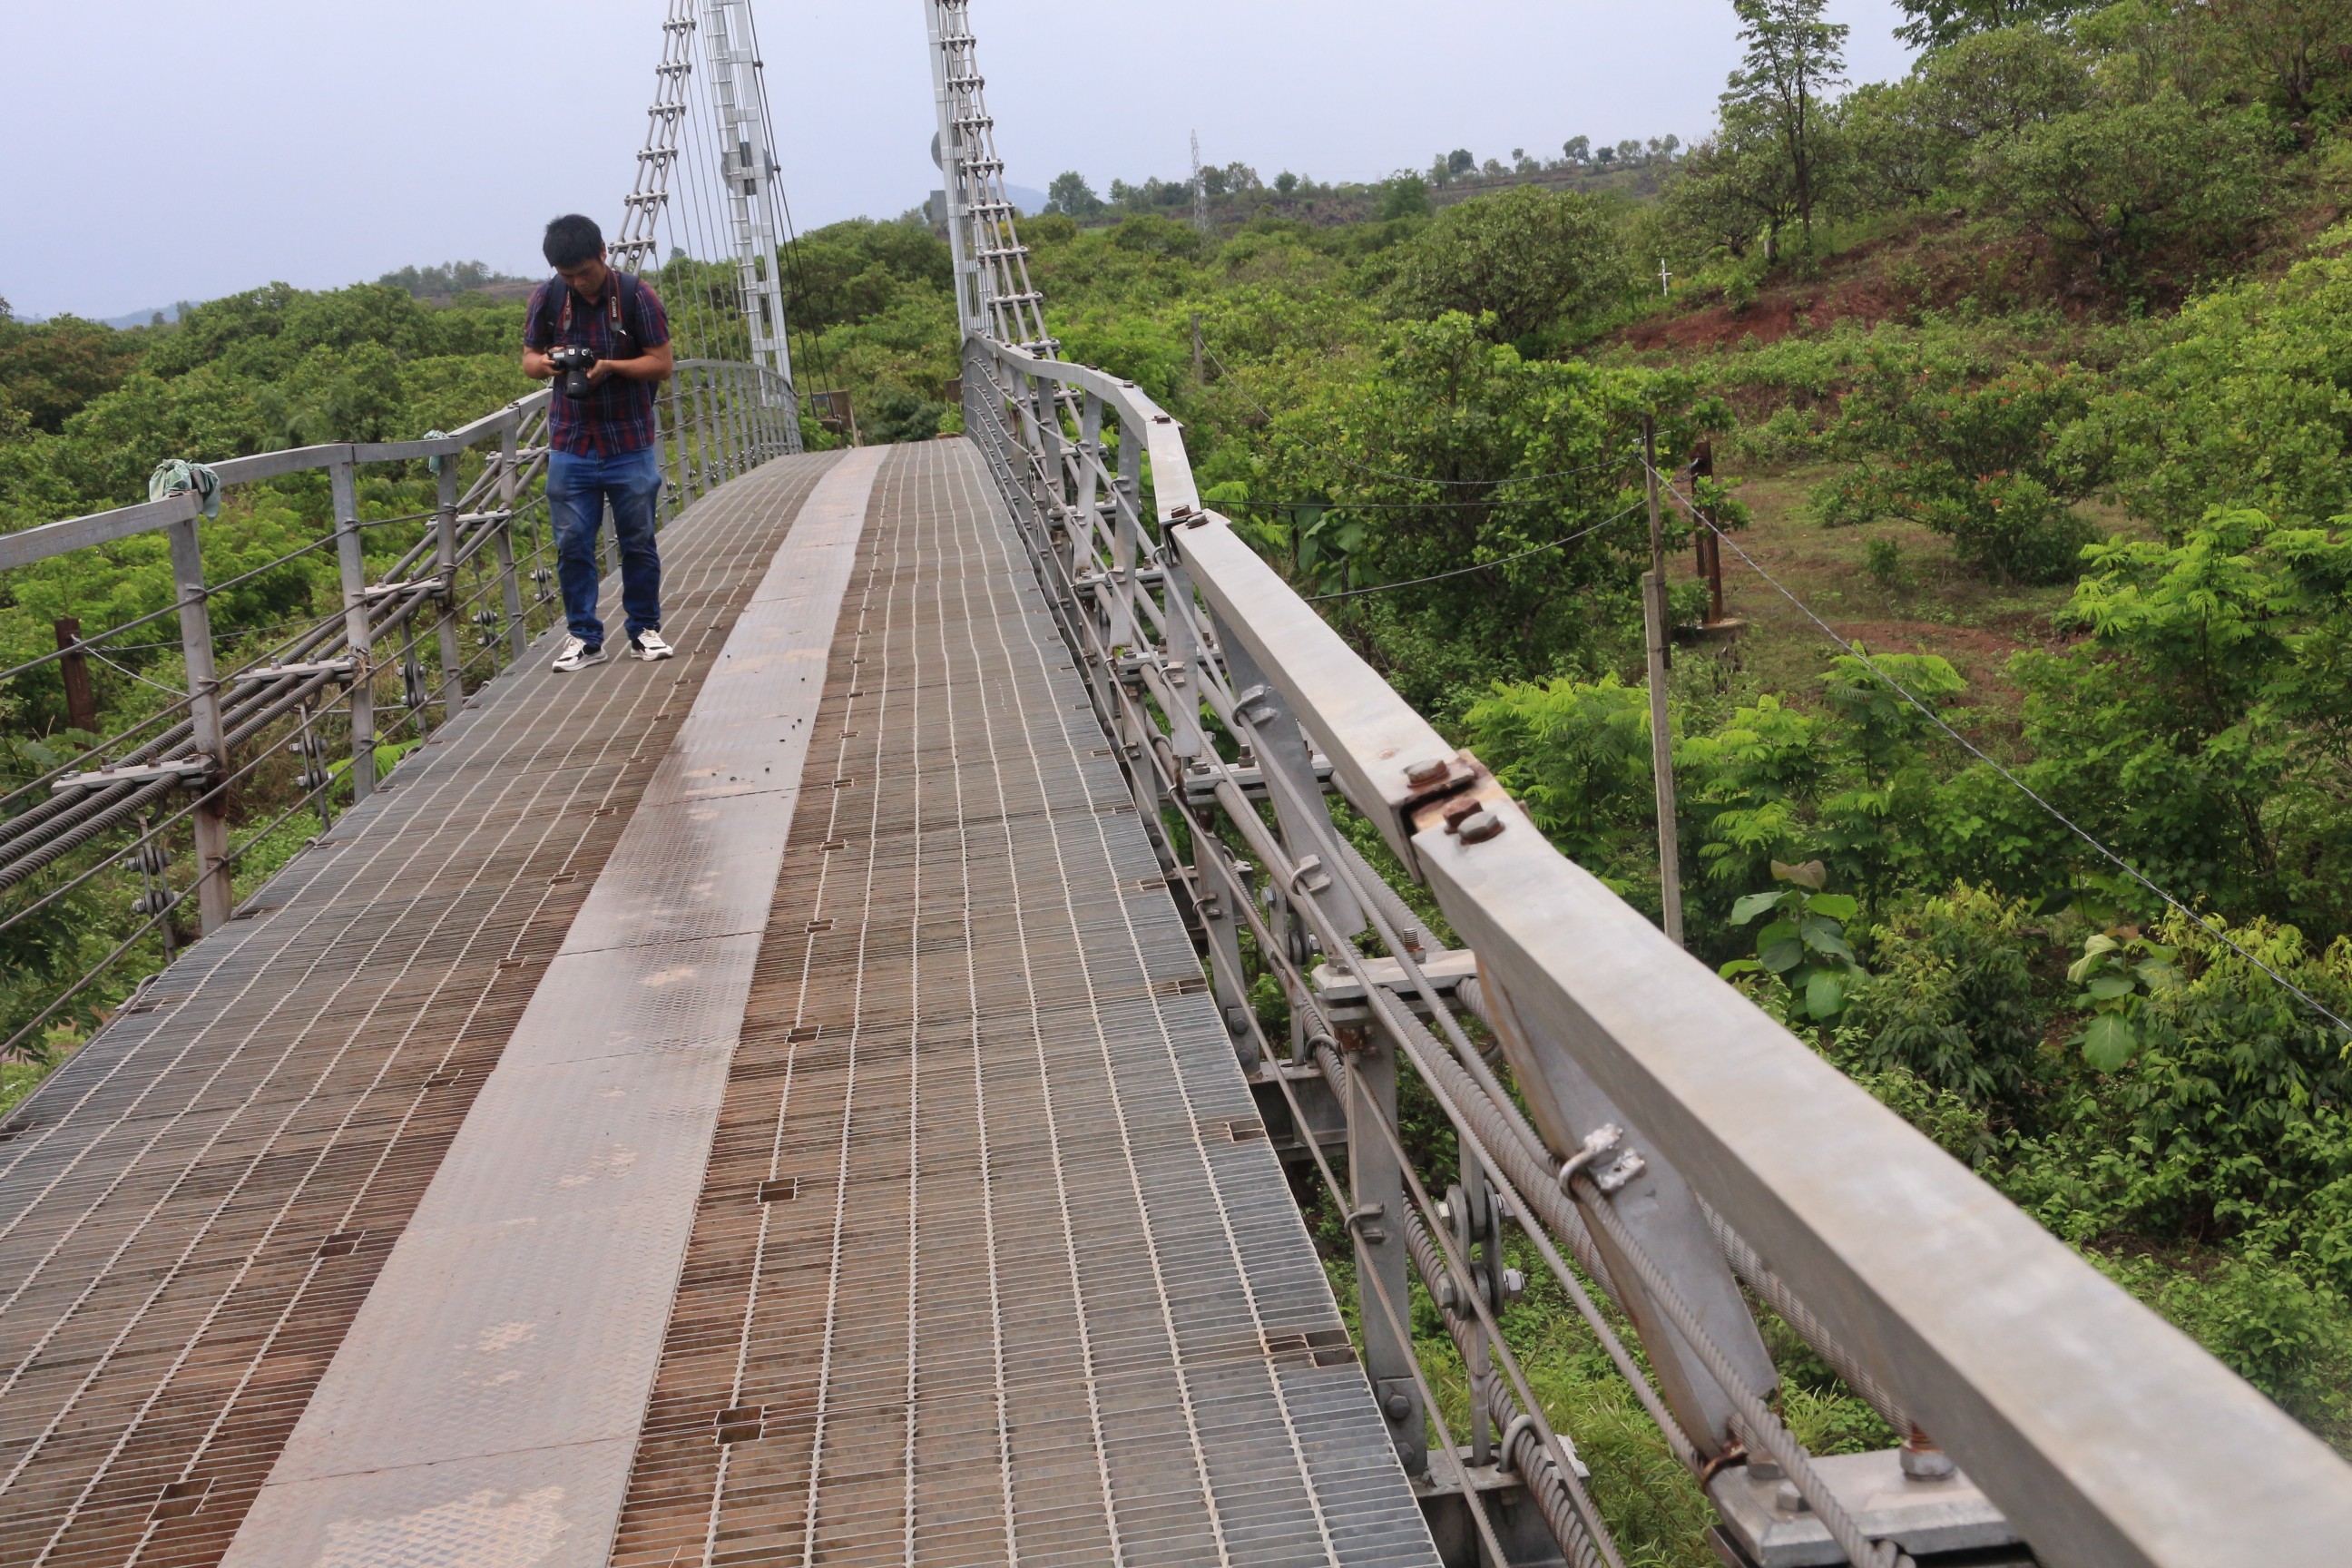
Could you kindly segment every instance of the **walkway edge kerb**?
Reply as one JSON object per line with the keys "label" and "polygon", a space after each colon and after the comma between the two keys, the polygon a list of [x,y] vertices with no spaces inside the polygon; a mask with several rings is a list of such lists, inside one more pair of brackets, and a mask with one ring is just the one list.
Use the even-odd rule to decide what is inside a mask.
{"label": "walkway edge kerb", "polygon": [[462,1540],[468,1567],[591,1568],[604,1562],[628,1479],[800,785],[834,634],[883,452],[845,453],[810,496],[708,676],[685,723],[228,1552],[227,1568],[446,1561]]}

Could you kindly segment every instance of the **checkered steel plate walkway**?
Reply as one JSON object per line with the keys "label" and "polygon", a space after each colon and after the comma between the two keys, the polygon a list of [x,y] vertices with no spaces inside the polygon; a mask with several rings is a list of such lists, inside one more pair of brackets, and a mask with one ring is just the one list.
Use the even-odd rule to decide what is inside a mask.
{"label": "checkered steel plate walkway", "polygon": [[719,1564],[1434,1564],[1435,1555],[1225,1037],[1127,792],[977,455],[961,440],[894,449],[882,474],[835,644],[825,695],[613,1559],[632,1568]]}
{"label": "checkered steel plate walkway", "polygon": [[0,1566],[217,1563],[430,1178],[802,500],[834,460],[819,456],[776,462],[705,499],[665,532],[668,631],[682,655],[666,665],[619,664],[568,678],[545,671],[545,653],[478,693],[472,711],[396,771],[386,792],[343,820],[257,897],[256,912],[190,951],[151,988],[142,1011],[117,1021],[0,1128]]}

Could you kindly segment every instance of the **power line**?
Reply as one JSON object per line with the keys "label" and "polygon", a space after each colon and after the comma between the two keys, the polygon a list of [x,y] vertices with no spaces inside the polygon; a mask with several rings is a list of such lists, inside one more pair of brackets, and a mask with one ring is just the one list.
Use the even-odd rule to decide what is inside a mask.
{"label": "power line", "polygon": [[1570,544],[1615,523],[1643,509],[1646,502],[1638,502],[1617,514],[1568,536],[1527,549],[1512,555],[1444,573],[1416,578],[1309,597],[1303,602],[1314,604],[1386,592],[1486,571]]}
{"label": "power line", "polygon": [[1721,542],[1840,647],[1946,734],[2116,868],[2257,969],[2352,1039],[2352,1025],[2317,1000],[2106,846],[1949,723],[1936,710],[1895,680],[1865,652],[1839,635],[1829,623],[1744,551],[1730,535],[1674,490],[1664,476],[1651,469],[1662,490],[1699,524],[1711,531]]}

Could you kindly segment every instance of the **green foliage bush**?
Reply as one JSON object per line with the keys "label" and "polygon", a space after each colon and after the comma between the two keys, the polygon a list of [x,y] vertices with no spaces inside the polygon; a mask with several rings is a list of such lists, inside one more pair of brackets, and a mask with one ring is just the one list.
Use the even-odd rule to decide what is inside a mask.
{"label": "green foliage bush", "polygon": [[1850,1023],[1852,1060],[1864,1073],[1902,1072],[1931,1090],[1944,1090],[1977,1106],[2019,1106],[2032,1079],[2053,997],[2031,969],[2031,954],[2042,937],[2024,901],[1962,882],[1940,893],[1911,893],[1894,902],[1871,930],[1869,946],[1872,979],[1857,994]]}
{"label": "green foliage bush", "polygon": [[2352,229],[2340,228],[2321,241],[2326,252],[2298,262],[2279,280],[2242,280],[2198,299],[2158,330],[2147,352],[2124,366],[2066,437],[2062,459],[2105,476],[2134,515],[2175,531],[2218,506],[2253,507],[2290,524],[2305,526],[2352,512],[2352,258],[2339,253]]}
{"label": "green foliage bush", "polygon": [[1401,249],[1388,295],[1393,309],[1429,319],[1452,311],[1490,321],[1493,333],[1504,342],[1517,342],[1562,319],[1612,303],[1627,289],[1631,268],[1610,214],[1595,197],[1521,186],[1450,207]]}
{"label": "green foliage bush", "polygon": [[2095,384],[2077,368],[2019,363],[1989,377],[1908,345],[1877,345],[1856,369],[1830,442],[1859,461],[1815,493],[1822,520],[1833,526],[1892,517],[1918,523],[1951,540],[1960,559],[1990,574],[2027,582],[2063,581],[2074,575],[2081,551],[2097,535],[2071,508],[2081,481],[2056,460],[2060,437],[2088,404]]}

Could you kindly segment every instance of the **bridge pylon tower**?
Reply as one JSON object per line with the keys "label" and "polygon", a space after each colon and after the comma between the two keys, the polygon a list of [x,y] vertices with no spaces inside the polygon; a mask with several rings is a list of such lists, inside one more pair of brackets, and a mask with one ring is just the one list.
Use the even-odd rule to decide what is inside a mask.
{"label": "bridge pylon tower", "polygon": [[1003,161],[997,152],[969,16],[969,0],[926,0],[933,79],[939,121],[939,151],[956,281],[960,327],[967,338],[978,334],[1052,359],[1060,347],[1045,330],[1040,292],[1030,279],[1027,247],[1018,239],[1016,209],[1005,186]]}
{"label": "bridge pylon tower", "polygon": [[735,243],[740,292],[749,339],[749,360],[777,377],[765,395],[781,406],[787,451],[801,451],[797,392],[787,339],[787,317],[780,273],[781,202],[776,181],[780,169],[750,0],[703,0],[701,26],[708,85],[719,142],[721,176]]}

